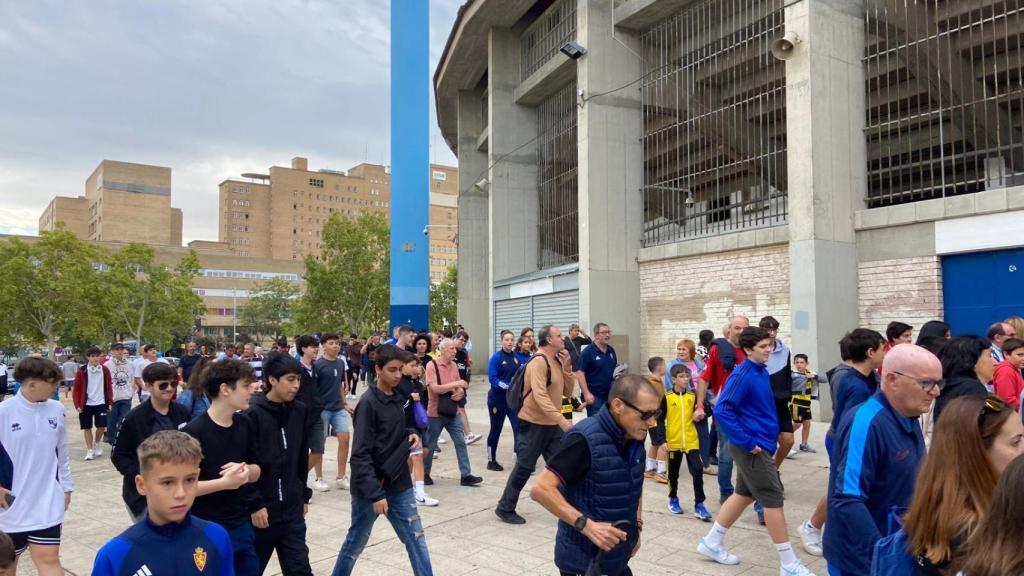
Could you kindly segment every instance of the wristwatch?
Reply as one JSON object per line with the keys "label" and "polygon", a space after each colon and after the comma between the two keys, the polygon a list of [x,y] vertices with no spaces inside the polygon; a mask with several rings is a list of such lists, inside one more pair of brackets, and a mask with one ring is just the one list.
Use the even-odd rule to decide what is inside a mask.
{"label": "wristwatch", "polygon": [[578,531],[582,532],[586,525],[589,519],[585,515],[581,514],[578,519],[574,523],[574,528]]}

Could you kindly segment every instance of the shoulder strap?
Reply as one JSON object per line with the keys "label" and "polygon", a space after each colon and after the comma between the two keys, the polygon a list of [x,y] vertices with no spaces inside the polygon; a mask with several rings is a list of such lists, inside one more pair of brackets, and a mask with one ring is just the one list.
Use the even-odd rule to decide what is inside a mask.
{"label": "shoulder strap", "polygon": [[437,384],[440,385],[442,384],[441,380],[441,376],[440,372],[439,367],[435,360],[431,360],[431,362],[430,362],[434,367],[437,379]]}

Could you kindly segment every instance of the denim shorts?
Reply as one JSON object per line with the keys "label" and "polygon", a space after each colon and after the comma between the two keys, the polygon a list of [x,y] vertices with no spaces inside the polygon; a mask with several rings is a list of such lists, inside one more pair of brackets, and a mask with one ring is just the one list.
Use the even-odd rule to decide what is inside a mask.
{"label": "denim shorts", "polygon": [[341,433],[351,433],[351,420],[350,416],[346,410],[341,409],[336,411],[328,410],[323,410],[321,414],[324,427],[325,438],[329,436]]}

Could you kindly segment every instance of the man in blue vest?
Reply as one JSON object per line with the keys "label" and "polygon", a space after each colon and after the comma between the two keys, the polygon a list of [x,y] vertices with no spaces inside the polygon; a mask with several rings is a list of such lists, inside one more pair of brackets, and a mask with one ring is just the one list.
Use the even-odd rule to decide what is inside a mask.
{"label": "man in blue vest", "polygon": [[639,533],[642,528],[641,499],[645,459],[644,442],[649,428],[655,428],[659,414],[659,392],[647,381],[638,375],[627,375],[616,380],[610,390],[608,403],[593,417],[587,418],[567,433],[558,452],[550,459],[531,490],[531,497],[559,519],[555,548],[555,563],[563,576],[585,575],[593,562],[600,564],[600,574],[608,576],[630,576],[629,560],[639,550]]}

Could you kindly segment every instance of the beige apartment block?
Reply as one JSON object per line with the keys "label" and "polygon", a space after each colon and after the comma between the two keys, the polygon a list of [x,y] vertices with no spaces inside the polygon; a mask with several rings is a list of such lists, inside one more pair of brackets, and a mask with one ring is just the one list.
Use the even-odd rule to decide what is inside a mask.
{"label": "beige apartment block", "polygon": [[182,214],[180,209],[171,207],[171,168],[108,160],[103,160],[85,182],[85,195],[76,198],[55,197],[39,219],[39,230],[54,230],[59,222],[81,238],[95,241],[140,242],[156,246],[182,246]]}
{"label": "beige apartment block", "polygon": [[[334,212],[354,218],[365,212],[379,212],[389,217],[391,199],[389,170],[383,165],[361,164],[343,172],[325,169],[311,171],[306,158],[296,156],[289,167],[272,166],[268,174],[248,173],[223,181],[219,187],[219,238],[238,256],[300,261],[307,255],[317,257],[321,254],[323,226]],[[439,282],[456,258],[458,180],[456,168],[431,164],[430,185],[430,272],[432,281]]]}

